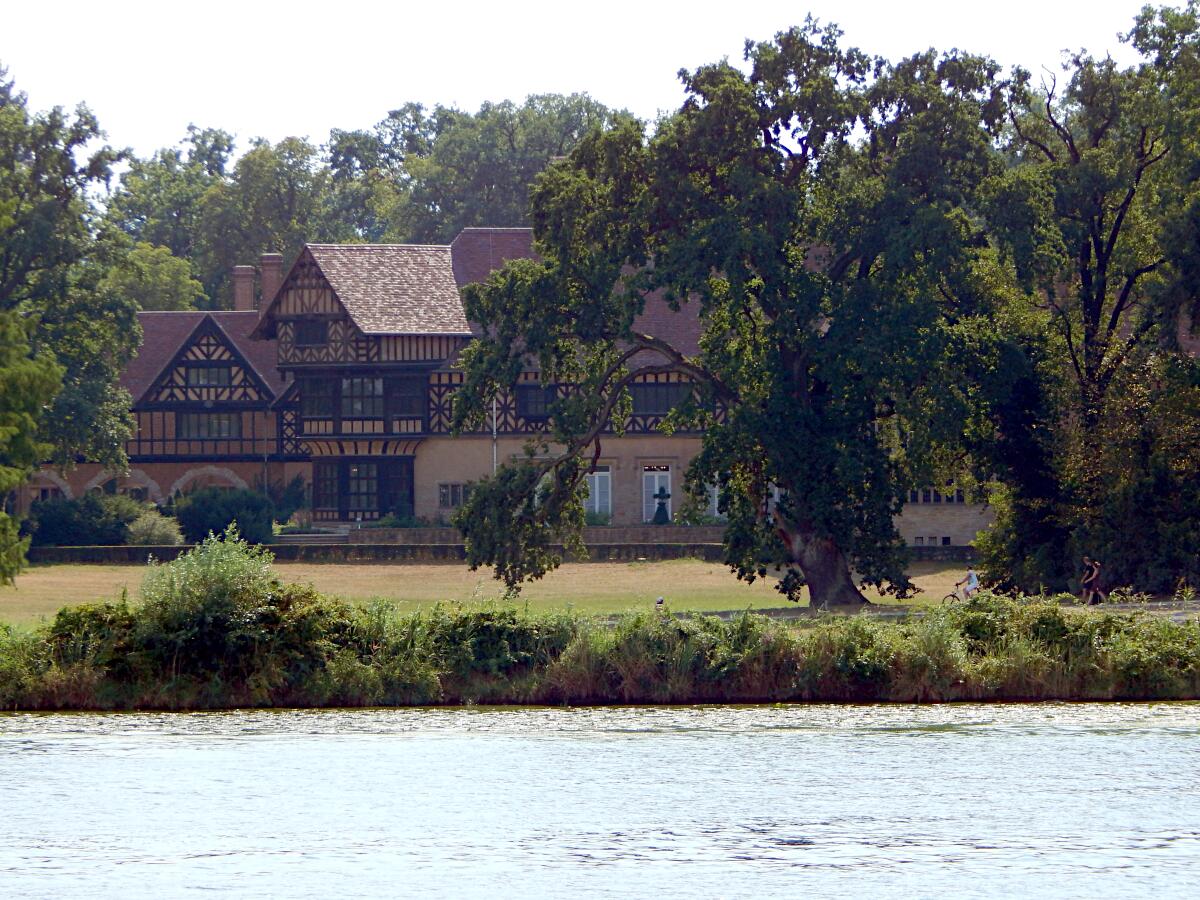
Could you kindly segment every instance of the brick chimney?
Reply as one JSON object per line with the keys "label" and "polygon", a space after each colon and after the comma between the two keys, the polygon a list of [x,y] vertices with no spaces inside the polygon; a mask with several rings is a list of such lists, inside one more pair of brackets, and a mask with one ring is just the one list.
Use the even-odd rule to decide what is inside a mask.
{"label": "brick chimney", "polygon": [[265,310],[280,287],[283,277],[283,256],[279,253],[263,253],[260,257],[261,286],[260,313]]}
{"label": "brick chimney", "polygon": [[239,311],[251,311],[255,309],[255,270],[253,266],[243,265],[233,266],[232,272],[233,290],[233,309]]}

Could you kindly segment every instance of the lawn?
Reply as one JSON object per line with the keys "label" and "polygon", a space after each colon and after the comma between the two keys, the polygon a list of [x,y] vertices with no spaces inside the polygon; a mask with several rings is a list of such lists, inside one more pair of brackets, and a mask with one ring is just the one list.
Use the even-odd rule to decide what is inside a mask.
{"label": "lawn", "polygon": [[[772,588],[773,581],[747,585],[737,581],[725,566],[694,560],[624,563],[608,562],[567,564],[540,581],[525,587],[519,601],[533,610],[572,609],[587,613],[610,613],[652,606],[657,596],[664,596],[672,610],[714,611],[787,606],[787,602]],[[424,565],[381,563],[338,564],[279,563],[275,566],[282,580],[310,584],[325,593],[358,602],[381,596],[413,610],[440,602],[476,602],[502,598],[504,588],[485,571],[472,572],[462,565]],[[33,566],[19,576],[15,586],[0,587],[0,621],[25,625],[53,615],[61,606],[118,598],[124,589],[136,601],[145,565],[61,565]],[[915,582],[924,590],[916,602],[940,599],[962,575],[962,564],[916,563],[911,571]]]}

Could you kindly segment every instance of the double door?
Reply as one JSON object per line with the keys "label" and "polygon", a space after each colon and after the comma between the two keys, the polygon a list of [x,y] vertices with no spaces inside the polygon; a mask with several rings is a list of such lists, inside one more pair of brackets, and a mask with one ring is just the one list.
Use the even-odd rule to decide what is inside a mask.
{"label": "double door", "polygon": [[410,519],[414,514],[413,491],[413,457],[407,456],[390,458],[368,458],[314,462],[313,505],[315,518],[348,521],[370,521],[389,515]]}

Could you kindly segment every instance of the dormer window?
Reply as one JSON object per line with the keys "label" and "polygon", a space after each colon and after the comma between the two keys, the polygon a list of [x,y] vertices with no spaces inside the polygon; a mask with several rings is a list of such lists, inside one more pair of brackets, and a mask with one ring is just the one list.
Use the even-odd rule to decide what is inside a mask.
{"label": "dormer window", "polygon": [[186,375],[186,382],[189,387],[228,387],[231,383],[232,367],[227,365],[217,366],[194,366],[187,366]]}
{"label": "dormer window", "polygon": [[328,341],[328,322],[324,320],[300,320],[295,323],[295,345],[299,347],[305,347],[324,346]]}

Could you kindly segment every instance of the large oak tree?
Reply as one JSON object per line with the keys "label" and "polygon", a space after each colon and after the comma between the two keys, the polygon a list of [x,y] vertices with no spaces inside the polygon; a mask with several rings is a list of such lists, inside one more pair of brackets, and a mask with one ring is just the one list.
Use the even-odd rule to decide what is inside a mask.
{"label": "large oak tree", "polygon": [[[473,564],[491,564],[511,586],[556,564],[555,542],[573,543],[582,520],[583,479],[607,434],[618,431],[631,406],[627,387],[640,371],[680,371],[695,381],[695,394],[667,424],[704,429],[702,450],[687,472],[688,489],[696,497],[715,483],[726,517],[725,558],[743,579],[781,570],[780,589],[794,599],[805,584],[816,606],[865,604],[851,574],[901,594],[911,589],[894,520],[909,487],[928,481],[959,444],[983,380],[964,371],[994,359],[988,328],[990,292],[982,280],[990,256],[977,222],[978,192],[998,161],[993,146],[1005,113],[995,65],[982,58],[928,51],[893,65],[839,45],[840,32],[811,21],[770,41],[747,45],[744,69],[724,62],[681,73],[689,98],[651,137],[629,119],[590,137],[539,180],[532,199],[533,226],[543,260],[516,262],[466,292],[467,314],[488,330],[465,354],[466,385],[457,398],[457,422],[464,428],[484,423],[491,394],[512,385],[524,365],[538,368],[545,383],[577,383],[581,390],[555,404],[548,435],[477,488],[459,518]],[[639,332],[636,320],[651,292],[702,323],[700,352],[691,356],[659,335]]]}

